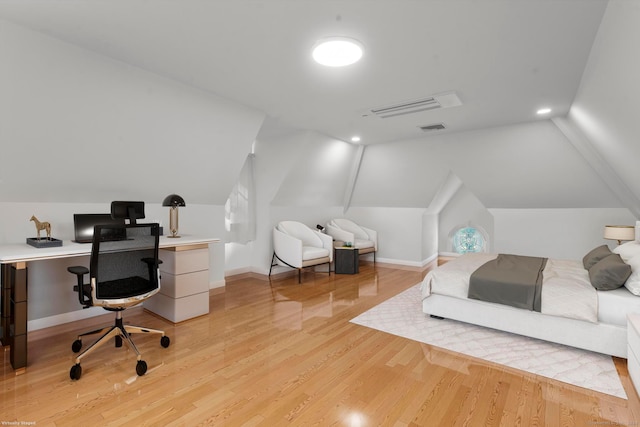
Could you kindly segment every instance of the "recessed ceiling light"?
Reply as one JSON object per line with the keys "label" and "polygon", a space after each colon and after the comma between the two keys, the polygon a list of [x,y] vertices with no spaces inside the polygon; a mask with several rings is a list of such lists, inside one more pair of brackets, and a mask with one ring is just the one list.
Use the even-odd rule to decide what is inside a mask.
{"label": "recessed ceiling light", "polygon": [[549,108],[541,108],[543,109],[539,109],[537,112],[538,115],[542,115],[547,114],[551,112],[551,109]]}
{"label": "recessed ceiling light", "polygon": [[360,142],[361,138],[358,136],[354,136],[351,138],[351,142],[357,143],[355,142]]}
{"label": "recessed ceiling light", "polygon": [[355,39],[344,37],[330,37],[319,40],[314,46],[312,54],[315,61],[322,65],[333,67],[340,67],[350,65],[360,60],[363,54],[363,47],[361,43]]}

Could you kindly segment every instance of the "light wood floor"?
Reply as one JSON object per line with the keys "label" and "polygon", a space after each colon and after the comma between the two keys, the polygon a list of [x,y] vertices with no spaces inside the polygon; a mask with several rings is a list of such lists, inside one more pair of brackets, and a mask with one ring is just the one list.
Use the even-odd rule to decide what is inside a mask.
{"label": "light wood floor", "polygon": [[70,348],[76,333],[89,328],[87,324],[62,326],[30,334],[28,368],[25,374],[16,376],[8,364],[9,353],[5,348],[1,379],[0,426],[12,421],[47,426],[127,425],[304,426],[455,426],[582,426],[637,425],[640,421],[640,402],[629,381],[625,359],[614,360],[630,400],[624,400],[478,360],[350,323],[352,318],[420,281],[425,272],[362,263],[359,276],[304,273],[301,286],[294,276],[276,280],[248,276],[227,281],[226,292],[210,295],[211,314],[175,326],[138,308],[124,319],[129,323],[164,329],[173,341],[168,349],[161,348],[155,336],[134,337],[150,368],[144,377],[135,376],[135,355],[125,348],[105,347],[83,361],[83,376],[78,382],[68,379],[74,356]]}

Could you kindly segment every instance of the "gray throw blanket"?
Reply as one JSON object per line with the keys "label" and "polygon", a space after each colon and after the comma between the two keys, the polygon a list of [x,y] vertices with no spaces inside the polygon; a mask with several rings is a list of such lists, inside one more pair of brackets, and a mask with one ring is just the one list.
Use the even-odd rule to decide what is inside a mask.
{"label": "gray throw blanket", "polygon": [[548,258],[533,257],[503,254],[499,254],[497,258],[484,264],[471,274],[468,293],[468,298],[507,305],[539,312],[541,312],[542,273]]}

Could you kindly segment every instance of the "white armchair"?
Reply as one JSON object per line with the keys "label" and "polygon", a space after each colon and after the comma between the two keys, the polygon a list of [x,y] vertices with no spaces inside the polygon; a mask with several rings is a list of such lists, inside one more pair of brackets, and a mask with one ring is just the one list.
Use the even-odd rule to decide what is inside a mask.
{"label": "white armchair", "polygon": [[375,256],[378,245],[376,231],[359,225],[350,220],[341,218],[339,219],[333,219],[326,224],[325,231],[328,235],[332,236],[336,241],[349,242],[357,249],[360,255],[369,253],[373,253],[373,259],[375,264]]}
{"label": "white armchair", "polygon": [[333,260],[333,240],[331,236],[323,234],[299,222],[293,221],[281,221],[273,230],[273,241],[274,249],[269,276],[271,275],[273,266],[278,265],[288,266],[292,268],[298,269],[299,284],[301,281],[302,268],[324,264],[330,264]]}

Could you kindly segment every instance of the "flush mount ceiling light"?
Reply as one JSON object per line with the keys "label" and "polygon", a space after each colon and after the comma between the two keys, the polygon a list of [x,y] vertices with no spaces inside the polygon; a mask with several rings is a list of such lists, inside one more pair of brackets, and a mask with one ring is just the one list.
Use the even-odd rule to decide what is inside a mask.
{"label": "flush mount ceiling light", "polygon": [[356,143],[361,141],[361,138],[358,136],[354,136],[351,138],[351,142],[352,142]]}
{"label": "flush mount ceiling light", "polygon": [[551,112],[551,109],[549,108],[542,108],[536,111],[538,115],[543,115],[547,114]]}
{"label": "flush mount ceiling light", "polygon": [[318,41],[314,46],[312,54],[315,61],[322,65],[333,67],[339,67],[351,65],[361,59],[363,52],[363,47],[361,43],[354,39],[346,37],[328,37]]}

